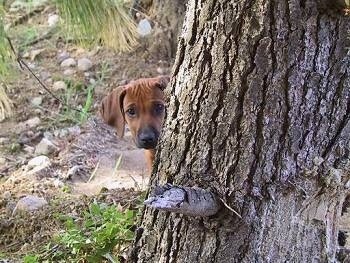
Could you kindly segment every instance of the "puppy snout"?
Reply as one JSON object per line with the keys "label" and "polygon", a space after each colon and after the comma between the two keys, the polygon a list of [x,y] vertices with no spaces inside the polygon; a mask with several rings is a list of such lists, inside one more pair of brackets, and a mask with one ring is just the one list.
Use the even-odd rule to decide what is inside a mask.
{"label": "puppy snout", "polygon": [[147,128],[143,130],[138,134],[138,144],[139,148],[150,149],[152,149],[156,147],[158,139],[158,132],[151,128]]}

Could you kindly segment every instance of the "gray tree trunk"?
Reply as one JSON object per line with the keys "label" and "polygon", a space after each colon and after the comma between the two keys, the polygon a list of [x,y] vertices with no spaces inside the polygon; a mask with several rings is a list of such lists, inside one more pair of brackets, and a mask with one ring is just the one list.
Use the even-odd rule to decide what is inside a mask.
{"label": "gray tree trunk", "polygon": [[180,34],[185,14],[185,8],[187,0],[140,0],[134,1],[135,5],[134,8],[147,13],[153,22],[153,32],[151,36],[144,40],[144,48],[151,56],[151,58],[155,58],[173,60],[175,56],[178,39],[179,34]]}
{"label": "gray tree trunk", "polygon": [[131,257],[133,262],[334,262],[337,246],[338,223],[347,190],[345,186],[349,178],[350,104],[350,90],[349,21],[339,10],[330,10],[322,1],[278,0],[207,1],[189,0],[183,30],[178,48],[169,95],[168,113],[151,181],[152,186],[169,182],[176,185],[197,186],[215,192],[226,204],[240,214],[242,219],[225,207],[215,216],[208,218],[195,218],[146,208],[143,212],[141,225],[138,230]]}

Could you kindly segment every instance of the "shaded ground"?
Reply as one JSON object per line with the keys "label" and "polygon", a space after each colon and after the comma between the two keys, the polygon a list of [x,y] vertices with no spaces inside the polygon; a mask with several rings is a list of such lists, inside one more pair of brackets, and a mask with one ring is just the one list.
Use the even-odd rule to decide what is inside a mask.
{"label": "shaded ground", "polygon": [[[73,214],[85,207],[94,199],[103,200],[108,203],[134,204],[141,191],[147,186],[148,180],[143,152],[135,147],[128,132],[123,140],[116,137],[112,128],[102,123],[98,115],[98,109],[101,98],[116,86],[124,84],[132,79],[170,73],[170,62],[154,60],[140,47],[130,54],[119,54],[101,47],[83,48],[76,45],[74,39],[66,39],[59,26],[51,29],[48,25],[48,17],[58,12],[53,5],[46,5],[30,10],[30,17],[26,9],[7,14],[7,22],[12,25],[10,33],[15,48],[19,50],[30,67],[53,93],[72,107],[82,109],[86,103],[89,87],[93,92],[93,101],[87,123],[83,122],[78,112],[66,107],[42,89],[32,75],[26,70],[21,71],[11,80],[8,93],[15,106],[14,115],[0,124],[0,258],[10,258],[25,254],[29,251],[37,250],[61,227],[53,217],[56,212]],[[14,213],[17,202],[22,197],[28,195],[42,197],[48,202],[48,206],[31,213]],[[55,145],[55,150],[47,154],[50,163],[43,166],[30,166],[30,160],[42,154],[36,153],[38,145],[44,137]],[[64,68],[60,66],[62,53],[76,60],[86,57],[92,61],[93,67],[85,72],[74,67]],[[56,89],[54,84],[59,81],[66,83],[66,88]],[[35,98],[40,98],[40,104],[33,103]],[[40,121],[32,123],[33,118]]]}

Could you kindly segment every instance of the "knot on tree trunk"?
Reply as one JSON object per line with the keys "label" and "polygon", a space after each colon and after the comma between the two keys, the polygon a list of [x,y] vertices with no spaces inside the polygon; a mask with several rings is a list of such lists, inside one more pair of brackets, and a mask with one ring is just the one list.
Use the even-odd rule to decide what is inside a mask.
{"label": "knot on tree trunk", "polygon": [[150,195],[148,199],[144,201],[144,205],[161,210],[177,213],[179,213],[190,216],[199,216],[204,217],[211,216],[217,213],[221,206],[219,200],[214,193],[208,191],[197,187],[192,187],[174,186],[170,184],[167,184],[163,186],[156,186],[152,193]]}

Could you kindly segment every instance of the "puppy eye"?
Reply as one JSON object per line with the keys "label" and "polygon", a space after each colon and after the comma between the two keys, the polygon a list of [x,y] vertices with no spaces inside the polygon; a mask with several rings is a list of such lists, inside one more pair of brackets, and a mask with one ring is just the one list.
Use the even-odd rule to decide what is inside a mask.
{"label": "puppy eye", "polygon": [[162,104],[157,104],[154,106],[154,110],[157,115],[159,115],[163,113],[165,109],[165,106]]}
{"label": "puppy eye", "polygon": [[136,115],[136,110],[133,108],[129,108],[126,112],[129,117],[135,117]]}

